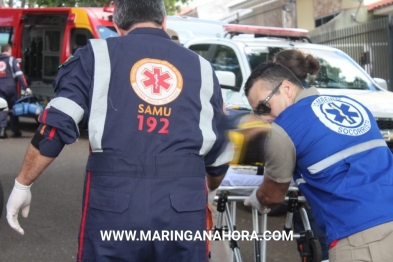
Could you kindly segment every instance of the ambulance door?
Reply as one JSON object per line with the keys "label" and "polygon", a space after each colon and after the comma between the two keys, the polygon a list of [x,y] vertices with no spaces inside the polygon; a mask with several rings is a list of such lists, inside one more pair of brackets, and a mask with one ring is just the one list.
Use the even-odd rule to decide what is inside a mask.
{"label": "ambulance door", "polygon": [[74,54],[77,49],[85,46],[88,42],[88,40],[94,38],[93,33],[94,32],[93,27],[94,27],[91,20],[89,10],[92,8],[71,8],[71,12],[69,17],[69,21],[66,27],[66,36],[63,44],[66,48],[65,52],[65,59],[68,59],[69,56]]}
{"label": "ambulance door", "polygon": [[72,28],[70,31],[70,50],[71,54],[74,54],[77,49],[80,48],[84,47],[88,42],[88,40],[94,38],[94,37],[91,32],[91,31],[85,28]]}
{"label": "ambulance door", "polygon": [[28,13],[28,10],[24,16],[22,43],[25,76],[26,74],[32,81],[48,83],[49,84],[55,79],[61,58],[62,43],[64,36],[64,32],[68,14],[64,13],[52,13],[48,12],[44,13]]}

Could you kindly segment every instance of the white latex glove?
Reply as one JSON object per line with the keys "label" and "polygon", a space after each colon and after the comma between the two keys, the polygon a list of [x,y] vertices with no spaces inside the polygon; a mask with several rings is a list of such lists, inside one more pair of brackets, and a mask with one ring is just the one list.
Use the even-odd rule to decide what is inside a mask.
{"label": "white latex glove", "polygon": [[251,206],[258,210],[261,214],[266,214],[270,212],[271,210],[271,209],[267,207],[262,205],[258,200],[256,195],[257,191],[257,189],[254,189],[254,190],[248,198],[244,200],[244,205],[249,206]]}
{"label": "white latex glove", "polygon": [[212,190],[208,189],[208,204],[211,205],[214,201],[214,199],[216,195],[216,191],[218,190],[214,189],[216,190]]}
{"label": "white latex glove", "polygon": [[18,220],[18,216],[20,210],[23,217],[27,218],[29,213],[30,206],[31,200],[31,193],[30,188],[32,184],[28,186],[25,186],[19,183],[15,179],[15,184],[13,189],[9,197],[6,208],[7,210],[7,219],[10,226],[15,230],[22,235],[24,235],[24,230],[20,226]]}

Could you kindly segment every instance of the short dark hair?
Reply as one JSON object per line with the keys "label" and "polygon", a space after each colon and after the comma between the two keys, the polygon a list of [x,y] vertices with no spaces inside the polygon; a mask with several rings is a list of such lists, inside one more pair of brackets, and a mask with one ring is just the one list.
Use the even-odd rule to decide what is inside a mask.
{"label": "short dark hair", "polygon": [[7,44],[5,44],[1,46],[1,53],[5,52],[9,52],[7,51],[11,50],[11,45]]}
{"label": "short dark hair", "polygon": [[115,8],[113,20],[120,29],[124,30],[128,30],[134,25],[138,23],[147,22],[153,22],[158,26],[162,25],[166,12],[164,2],[161,0],[116,0],[114,4]]}
{"label": "short dark hair", "polygon": [[[285,80],[287,80],[293,84],[294,84],[300,88],[302,88],[301,84],[297,77],[287,68],[279,64],[271,62],[265,62],[256,67],[252,72],[245,84],[244,89],[246,95],[248,98],[249,91],[255,82],[260,79],[267,81],[273,84],[276,84]],[[272,84],[272,89],[274,87]]]}

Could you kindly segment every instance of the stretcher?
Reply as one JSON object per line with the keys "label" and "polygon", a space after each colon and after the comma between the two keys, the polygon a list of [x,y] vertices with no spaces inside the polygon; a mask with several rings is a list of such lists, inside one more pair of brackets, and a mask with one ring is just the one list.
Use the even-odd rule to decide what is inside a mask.
{"label": "stretcher", "polygon": [[[300,213],[305,231],[293,233],[293,239],[301,239],[304,241],[303,250],[300,251],[301,260],[304,262],[321,262],[322,252],[318,239],[314,238],[304,205],[306,199],[302,196],[297,195],[298,190],[297,187],[291,186],[285,199],[288,207],[284,229],[287,233],[292,230],[292,226],[293,214],[297,208]],[[250,195],[233,195],[232,192],[252,192],[257,186],[221,186],[217,189],[220,193],[214,197],[217,202],[217,219],[213,228],[214,232],[218,231],[221,235],[225,231],[233,232],[236,228],[236,202],[243,201]],[[253,231],[257,233],[259,240],[254,240],[254,262],[266,262],[266,238],[271,238],[274,236],[272,235],[262,233],[267,231],[267,214],[259,215],[257,210],[252,207],[252,215]],[[242,262],[240,251],[237,241],[230,239],[229,241],[233,256],[236,262]],[[225,215],[226,221],[226,225],[224,226],[222,221]],[[229,203],[231,203],[231,209],[229,209]]]}
{"label": "stretcher", "polygon": [[[271,128],[270,124],[264,122],[258,117],[252,114],[247,110],[227,107],[227,115],[231,122],[232,129],[228,133],[231,141],[235,147],[235,155],[232,161],[223,181],[218,189],[219,194],[214,197],[217,202],[217,220],[213,229],[221,234],[225,231],[233,232],[236,227],[236,206],[237,202],[246,200],[254,189],[259,187],[263,180],[264,165],[265,153],[264,148]],[[322,252],[318,239],[314,237],[304,205],[306,199],[302,196],[298,196],[298,189],[293,182],[290,187],[285,201],[287,205],[287,213],[284,231],[288,232],[292,230],[293,216],[295,210],[299,211],[305,231],[293,233],[293,239],[299,239],[303,240],[302,250],[299,250],[302,262],[321,262]],[[258,211],[252,207],[252,214],[253,232],[257,232],[259,240],[254,240],[254,262],[266,262],[266,239],[262,236],[271,237],[263,233],[267,231],[267,214],[262,214],[259,219]],[[236,262],[242,262],[241,256],[237,241],[231,239],[230,244]],[[223,226],[222,220],[225,215],[227,225]],[[231,205],[231,210],[229,210],[229,202]]]}

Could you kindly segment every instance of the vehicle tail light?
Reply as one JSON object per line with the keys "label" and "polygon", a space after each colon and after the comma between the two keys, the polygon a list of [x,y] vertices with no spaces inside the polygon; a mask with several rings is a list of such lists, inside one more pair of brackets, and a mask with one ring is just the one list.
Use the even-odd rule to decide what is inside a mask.
{"label": "vehicle tail light", "polygon": [[76,14],[69,14],[67,21],[67,23],[71,23],[71,24],[75,22]]}

